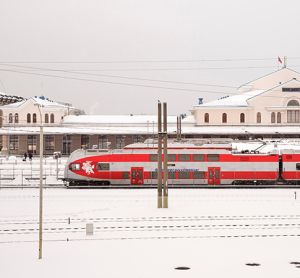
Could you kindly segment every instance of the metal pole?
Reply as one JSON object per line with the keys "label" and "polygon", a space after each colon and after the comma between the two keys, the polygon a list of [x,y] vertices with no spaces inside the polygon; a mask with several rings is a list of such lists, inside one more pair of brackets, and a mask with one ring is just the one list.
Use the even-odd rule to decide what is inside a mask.
{"label": "metal pole", "polygon": [[167,142],[167,103],[164,102],[163,105],[163,128],[164,126],[163,139],[164,155],[163,170],[164,168],[163,187],[163,208],[168,208],[168,161]]}
{"label": "metal pole", "polygon": [[157,178],[158,184],[158,193],[157,206],[158,208],[162,208],[162,144],[161,135],[162,127],[161,108],[161,104],[162,103],[158,102],[158,168]]}
{"label": "metal pole", "polygon": [[181,125],[182,127],[181,122],[181,114],[179,117],[179,140],[181,140],[182,135],[181,132],[182,134]]}
{"label": "metal pole", "polygon": [[177,141],[179,141],[179,116],[177,116]]}
{"label": "metal pole", "polygon": [[43,258],[42,257],[42,242],[43,216],[43,127],[41,122],[40,131],[40,183],[39,206],[39,259]]}
{"label": "metal pole", "polygon": [[58,181],[58,156],[56,159],[56,178]]}
{"label": "metal pole", "polygon": [[42,259],[42,241],[43,221],[43,130],[42,117],[41,108],[39,104],[38,103],[38,107],[40,115],[40,173],[39,198],[39,257],[37,258]]}

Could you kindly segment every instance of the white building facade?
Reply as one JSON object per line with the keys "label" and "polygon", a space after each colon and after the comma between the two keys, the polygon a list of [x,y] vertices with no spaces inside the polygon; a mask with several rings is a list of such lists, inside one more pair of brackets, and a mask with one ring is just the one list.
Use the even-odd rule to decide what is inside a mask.
{"label": "white building facade", "polygon": [[196,126],[264,126],[267,128],[277,126],[299,126],[300,122],[300,74],[288,68],[284,68],[275,72],[241,86],[238,91],[229,96],[223,97],[217,100],[195,106],[192,112],[195,117]]}

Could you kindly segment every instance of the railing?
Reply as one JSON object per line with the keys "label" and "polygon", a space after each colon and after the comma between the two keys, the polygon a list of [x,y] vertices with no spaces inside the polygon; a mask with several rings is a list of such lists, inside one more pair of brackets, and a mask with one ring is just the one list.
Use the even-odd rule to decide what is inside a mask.
{"label": "railing", "polygon": [[[38,187],[39,185],[40,170],[39,159],[38,157],[31,160],[23,161],[23,157],[10,157],[8,158],[0,157],[0,187],[11,187],[16,186],[32,187],[30,186]],[[48,157],[43,160],[44,169],[43,174],[44,186],[62,186],[63,182],[64,170],[67,158],[63,158],[53,159],[52,157]]]}

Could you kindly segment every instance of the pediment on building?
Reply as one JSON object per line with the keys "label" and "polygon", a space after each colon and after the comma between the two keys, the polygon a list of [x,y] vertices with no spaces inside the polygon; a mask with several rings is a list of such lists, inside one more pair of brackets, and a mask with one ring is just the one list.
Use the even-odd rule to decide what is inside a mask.
{"label": "pediment on building", "polygon": [[300,73],[289,68],[282,68],[274,72],[268,74],[246,83],[240,86],[238,89],[240,92],[245,91],[263,89],[267,89],[284,83],[290,80],[295,79],[300,80]]}

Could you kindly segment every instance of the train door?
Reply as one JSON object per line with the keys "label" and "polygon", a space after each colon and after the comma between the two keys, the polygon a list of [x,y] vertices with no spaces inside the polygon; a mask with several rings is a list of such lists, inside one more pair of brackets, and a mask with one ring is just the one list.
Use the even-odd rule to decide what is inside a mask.
{"label": "train door", "polygon": [[220,167],[208,167],[208,185],[220,185]]}
{"label": "train door", "polygon": [[131,184],[134,185],[142,185],[144,182],[144,168],[142,167],[132,167],[131,170]]}

